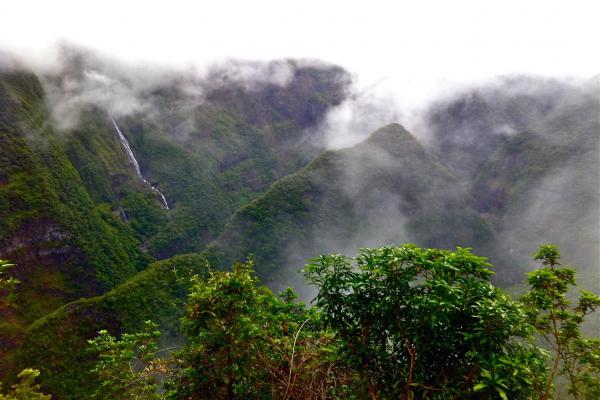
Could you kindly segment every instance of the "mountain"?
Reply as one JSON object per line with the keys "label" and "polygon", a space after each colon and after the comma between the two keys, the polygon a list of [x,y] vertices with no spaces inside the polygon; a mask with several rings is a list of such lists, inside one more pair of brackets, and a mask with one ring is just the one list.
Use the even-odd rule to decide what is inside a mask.
{"label": "mountain", "polygon": [[374,132],[369,139],[353,148],[324,153],[299,171],[276,182],[271,188],[234,214],[220,237],[201,255],[180,256],[153,264],[147,270],[102,296],[83,299],[69,304],[38,320],[28,328],[16,358],[16,366],[38,365],[43,373],[41,382],[48,391],[62,398],[79,398],[78,388],[91,387],[94,383],[87,372],[89,360],[83,349],[99,329],[109,329],[115,333],[140,330],[145,319],[155,319],[172,342],[177,342],[178,317],[182,311],[177,305],[184,301],[190,273],[206,274],[208,264],[218,268],[227,268],[234,262],[253,254],[259,274],[269,285],[282,288],[299,280],[293,270],[303,265],[308,259],[324,252],[349,251],[363,243],[400,243],[408,240],[446,247],[483,243],[492,234],[487,223],[474,212],[465,209],[464,203],[471,200],[458,179],[425,150],[411,134],[398,124],[392,124]]}
{"label": "mountain", "polygon": [[581,95],[581,90],[572,84],[559,80],[525,76],[510,76],[496,79],[495,81],[463,90],[437,100],[429,105],[423,117],[425,126],[431,138],[429,144],[436,153],[442,154],[446,164],[454,171],[471,179],[481,170],[482,166],[496,149],[501,146],[506,138],[525,131],[557,111],[561,104],[567,103],[574,97]]}
{"label": "mountain", "polygon": [[[279,181],[258,199],[241,208],[231,219],[220,237],[207,248],[212,263],[224,267],[251,254],[263,279],[278,287],[301,280],[295,272],[310,258],[329,252],[352,253],[356,247],[411,242],[424,246],[451,248],[457,245],[474,247],[475,252],[488,256],[496,268],[495,282],[507,287],[523,281],[523,273],[535,267],[530,257],[540,243],[558,243],[565,255],[564,260],[590,276],[598,277],[600,246],[600,182],[598,98],[593,81],[570,83],[533,78],[514,77],[499,80],[491,85],[467,91],[433,104],[425,115],[427,135],[423,145],[401,127],[393,124],[373,133],[368,140],[350,149],[325,153],[298,172]],[[598,279],[588,279],[582,286],[598,291]]]}
{"label": "mountain", "polygon": [[593,82],[571,82],[525,77],[506,78],[438,100],[425,113],[421,131],[409,132],[397,123],[385,125],[356,146],[331,152],[321,147],[321,123],[349,96],[350,74],[338,67],[315,62],[287,60],[268,63],[230,62],[215,66],[203,75],[194,72],[135,68],[80,51],[66,51],[60,69],[35,74],[20,66],[1,67],[0,74],[0,258],[16,263],[13,273],[20,281],[16,307],[1,310],[3,322],[0,326],[0,375],[10,378],[21,368],[34,367],[42,370],[41,384],[58,398],[81,398],[80,388],[96,385],[87,371],[91,361],[83,349],[100,328],[116,334],[139,330],[145,318],[159,321],[166,343],[178,343],[178,323],[191,275],[207,276],[210,266],[226,270],[234,262],[252,256],[261,279],[276,290],[295,284],[308,300],[312,294],[297,271],[310,259],[324,253],[355,254],[356,248],[410,242],[423,246],[445,248],[470,247],[493,262],[496,282],[507,288],[523,280],[523,273],[532,268],[530,255],[542,241],[560,244],[564,261],[577,265],[585,278],[581,286],[598,290],[600,197],[598,98]]}
{"label": "mountain", "polygon": [[205,258],[199,255],[191,254],[177,256],[170,259],[156,262],[125,283],[98,297],[86,298],[70,303],[39,319],[28,327],[21,347],[15,357],[15,372],[33,365],[41,371],[44,390],[61,399],[83,399],[98,383],[91,372],[95,361],[86,350],[87,340],[95,337],[99,330],[105,329],[115,335],[127,332],[137,332],[143,329],[144,321],[151,320],[160,325],[162,349],[171,349],[181,342],[179,327],[179,319],[184,315],[184,306],[191,283],[190,279],[193,275],[205,279],[209,270]]}
{"label": "mountain", "polygon": [[[594,80],[572,83],[528,77],[513,77],[500,80],[491,85],[470,90],[434,104],[425,116],[432,136],[429,146],[446,166],[467,179],[477,211],[493,224],[498,234],[495,252],[510,255],[507,267],[515,270],[507,284],[520,280],[522,272],[532,267],[528,261],[539,243],[557,243],[563,251],[564,259],[581,270],[598,271],[600,248],[600,123],[597,116],[600,109],[597,84]],[[590,289],[600,290],[598,278],[585,281]]]}
{"label": "mountain", "polygon": [[[12,369],[14,352],[20,345],[25,329],[35,320],[74,300],[101,295],[143,270],[156,258],[162,259],[186,252],[203,250],[205,244],[218,236],[230,215],[241,205],[259,195],[270,183],[307,163],[319,151],[304,135],[304,129],[318,123],[330,107],[342,101],[348,81],[347,74],[341,68],[324,65],[312,66],[286,61],[281,66],[289,72],[286,85],[261,81],[251,86],[234,79],[221,76],[218,85],[174,74],[140,90],[127,71],[97,63],[77,53],[71,55],[63,69],[49,74],[35,74],[17,65],[3,69],[0,73],[0,248],[0,256],[16,264],[13,275],[21,281],[16,308],[2,311],[4,323],[0,326],[1,358],[0,377]],[[191,95],[177,82],[183,78],[203,92],[202,97]],[[127,155],[116,129],[129,143],[135,162]],[[148,105],[130,113],[126,103],[135,101]],[[103,94],[117,92],[120,103],[102,100]],[[167,211],[156,189],[164,193],[169,207]]]}
{"label": "mountain", "polygon": [[352,148],[324,153],[300,171],[277,182],[259,198],[240,209],[230,220],[223,233],[207,250],[212,264],[225,266],[252,253],[260,277],[277,286],[284,286],[294,280],[294,274],[286,274],[303,266],[307,259],[331,252],[352,252],[358,247],[410,242],[426,246],[449,248],[457,246],[473,246],[485,254],[485,246],[491,243],[494,234],[489,224],[473,210],[473,201],[461,180],[450,172],[407,131],[399,124],[391,124],[372,133],[368,139]]}
{"label": "mountain", "polygon": [[[86,136],[95,137],[114,132],[104,110],[98,110],[99,105],[111,110],[118,125],[129,141],[143,176],[161,190],[172,207],[168,220],[154,232],[145,232],[145,243],[150,253],[159,258],[166,258],[179,253],[198,251],[219,235],[227,219],[237,208],[256,197],[274,181],[300,168],[321,151],[304,133],[320,123],[327,111],[343,101],[350,81],[349,75],[342,69],[332,65],[304,63],[289,60],[264,64],[243,63],[216,67],[203,79],[190,72],[164,71],[158,78],[146,72],[134,75],[134,71],[88,54],[70,51],[66,53],[63,69],[45,78],[50,103],[54,102],[55,118],[74,121],[69,131],[87,128]],[[265,73],[285,75],[285,82],[258,79]],[[103,125],[88,125],[85,120],[99,114],[105,116]],[[83,98],[83,104],[71,105],[70,98]],[[161,221],[155,221],[152,225],[157,226]],[[104,175],[111,173],[104,168]],[[89,181],[96,188],[98,183]],[[101,195],[110,197],[106,191]]]}
{"label": "mountain", "polygon": [[16,308],[3,310],[3,322],[0,328],[1,352],[0,371],[6,371],[12,351],[18,346],[22,332],[30,323],[65,303],[83,297],[96,295],[117,285],[145,267],[152,258],[140,250],[140,244],[129,227],[121,223],[109,207],[94,202],[75,166],[69,158],[61,139],[47,123],[48,113],[44,103],[43,90],[35,76],[21,71],[0,73],[0,188],[0,254],[18,265],[13,270],[15,277],[22,281]]}

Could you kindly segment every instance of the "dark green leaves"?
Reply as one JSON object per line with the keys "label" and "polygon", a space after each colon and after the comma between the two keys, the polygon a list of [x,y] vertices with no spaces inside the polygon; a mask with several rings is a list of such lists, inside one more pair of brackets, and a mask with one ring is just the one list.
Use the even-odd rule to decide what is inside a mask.
{"label": "dark green leaves", "polygon": [[[355,259],[337,255],[320,257],[307,266],[305,274],[319,289],[315,304],[323,311],[323,318],[337,333],[344,343],[346,355],[354,367],[361,372],[365,386],[370,388],[371,394],[383,398],[419,398],[446,399],[462,393],[462,398],[469,398],[469,393],[483,392],[490,398],[527,399],[545,369],[539,350],[517,339],[528,337],[531,330],[521,307],[489,282],[492,273],[485,259],[472,254],[469,249],[458,248],[454,251],[418,248],[412,245],[398,247],[384,247],[377,249],[363,249]],[[518,356],[521,363],[513,365],[509,361]]]}
{"label": "dark green leaves", "polygon": [[567,378],[569,391],[575,398],[596,399],[600,391],[600,365],[597,360],[600,360],[600,350],[595,341],[582,339],[581,329],[586,316],[593,312],[600,304],[600,297],[588,291],[582,291],[576,307],[571,308],[568,297],[569,291],[575,287],[575,270],[571,268],[556,268],[560,263],[560,254],[556,245],[541,245],[534,257],[542,262],[545,267],[529,273],[527,280],[531,290],[522,299],[538,335],[552,352],[551,368],[545,387],[540,392],[540,399],[547,399],[553,394],[555,377],[561,375]]}
{"label": "dark green leaves", "polygon": [[0,297],[0,310],[2,310],[6,307],[12,307],[15,305],[16,295],[15,290],[17,285],[22,282],[12,276],[10,276],[8,272],[14,265],[5,260],[0,260],[0,292],[4,293]]}
{"label": "dark green leaves", "polygon": [[182,322],[190,343],[179,352],[179,370],[173,385],[173,397],[177,399],[201,398],[220,399],[273,398],[291,399],[337,398],[338,394],[346,392],[354,374],[340,359],[339,343],[333,336],[332,332],[323,328],[318,311],[295,302],[296,294],[290,289],[285,290],[278,298],[266,287],[260,285],[254,274],[252,262],[236,264],[231,272],[215,272],[205,281],[197,279],[190,293],[186,316]]}
{"label": "dark green leaves", "polygon": [[119,340],[104,330],[99,331],[97,337],[88,341],[91,351],[97,354],[99,359],[92,372],[96,373],[101,384],[94,396],[99,399],[137,399],[141,400],[162,398],[156,393],[159,386],[161,372],[164,370],[160,365],[160,360],[156,358],[158,347],[156,341],[159,336],[158,325],[150,321],[146,321],[144,331],[139,333],[127,333],[122,335]]}

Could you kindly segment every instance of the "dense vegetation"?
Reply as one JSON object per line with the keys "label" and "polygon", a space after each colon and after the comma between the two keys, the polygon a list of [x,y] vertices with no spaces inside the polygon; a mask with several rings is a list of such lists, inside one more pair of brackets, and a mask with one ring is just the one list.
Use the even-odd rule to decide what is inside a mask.
{"label": "dense vegetation", "polygon": [[[578,287],[598,292],[600,198],[598,97],[592,86],[517,77],[441,100],[424,113],[429,137],[394,124],[386,125],[352,148],[325,152],[320,127],[331,109],[348,99],[349,75],[340,68],[314,62],[286,60],[269,64],[237,66],[253,74],[244,77],[235,66],[222,65],[205,77],[165,70],[160,78],[74,51],[53,74],[37,75],[15,66],[0,70],[0,256],[15,265],[0,264],[0,374],[7,396],[42,396],[35,382],[57,398],[172,397],[273,397],[290,398],[349,397],[452,398],[452,393],[468,398],[550,398],[554,381],[561,382],[559,397],[597,398],[597,341],[583,340],[580,330],[597,337],[600,319],[589,312],[595,307],[595,295],[584,294],[578,304],[573,271],[558,266],[555,249],[546,246],[537,256],[548,265],[528,278],[529,294],[521,301],[513,300],[489,282],[515,293],[528,292],[521,278],[534,267],[528,257],[539,242],[558,243],[580,277]],[[111,124],[109,109],[129,142],[144,178],[166,195],[170,210],[137,174]],[[496,273],[490,276],[484,261],[468,252],[379,246],[407,242],[439,249],[469,247],[490,257]],[[295,272],[309,259],[327,253],[351,254],[358,247],[375,247],[354,259],[331,255],[310,266],[305,277]],[[289,290],[281,297],[258,285],[258,279],[275,291],[294,284],[301,299],[311,299],[318,288],[316,307],[304,307]],[[394,312],[412,307],[423,311],[396,318]],[[263,78],[265,70],[276,77],[283,67],[285,82]],[[404,260],[401,274],[395,276],[394,257]],[[478,324],[487,324],[489,337],[478,336]],[[440,265],[455,264],[464,276]],[[378,327],[366,332],[356,330],[369,324]],[[236,265],[228,276],[214,270],[227,270]],[[500,313],[484,313],[486,305]],[[467,319],[467,310],[480,318]],[[256,265],[243,263],[249,255]]]}
{"label": "dense vegetation", "polygon": [[[297,302],[293,291],[289,289],[276,296],[254,277],[252,262],[235,265],[230,272],[217,272],[185,279],[192,282],[181,323],[188,341],[169,357],[156,341],[161,335],[157,325],[149,320],[140,324],[142,331],[115,336],[104,329],[88,342],[91,361],[72,368],[90,368],[87,379],[76,390],[64,386],[59,397],[111,399],[223,399],[273,398],[278,399],[393,399],[555,399],[555,380],[560,375],[567,380],[566,389],[575,399],[596,399],[600,391],[600,341],[582,337],[580,329],[586,317],[600,307],[600,297],[585,290],[572,308],[565,295],[575,283],[575,270],[561,267],[557,246],[543,245],[534,257],[544,265],[528,275],[529,292],[517,301],[490,283],[490,264],[467,249],[453,251],[419,248],[413,245],[364,250],[355,258],[338,255],[323,256],[307,265],[305,273],[318,289],[315,306],[309,307]],[[39,371],[25,370],[26,386],[39,390],[32,382]],[[540,344],[539,339],[545,339],[549,347]]]}
{"label": "dense vegetation", "polygon": [[[172,208],[167,221],[146,239],[147,249],[157,258],[166,258],[177,254],[200,251],[219,235],[229,216],[238,208],[257,196],[273,182],[305,165],[320,150],[304,138],[305,130],[315,127],[324,117],[327,111],[344,99],[349,77],[341,68],[328,65],[302,66],[287,60],[283,65],[291,71],[290,83],[284,86],[268,82],[248,88],[244,83],[226,76],[217,81],[202,81],[172,73],[169,78],[136,95],[140,101],[149,104],[150,110],[123,117],[116,117],[117,122],[129,140],[144,176],[164,192]],[[102,146],[92,146],[94,142],[107,135],[114,140],[114,132],[104,111],[92,106],[82,108],[74,133],[80,148],[79,169],[95,193],[108,184],[100,185],[98,180],[118,179],[111,167],[94,162],[96,152],[103,158],[108,147],[105,139]],[[102,74],[114,73],[113,69],[91,61],[79,64],[67,64],[68,68],[50,79],[50,87],[58,91],[66,90],[73,81],[82,81],[87,68]],[[119,185],[116,190],[103,189],[103,199],[120,198],[122,189]],[[135,86],[128,75],[107,75],[126,86]],[[190,95],[190,91],[202,91],[202,99]],[[122,149],[113,147],[112,151],[122,155]],[[184,86],[177,82],[182,79],[189,79]]]}
{"label": "dense vegetation", "polygon": [[[13,369],[14,351],[19,347],[28,326],[68,302],[101,295],[147,267],[154,257],[165,258],[188,251],[199,251],[220,232],[228,217],[241,204],[254,197],[272,181],[304,164],[310,156],[310,145],[301,151],[292,144],[303,129],[318,122],[328,108],[341,101],[346,83],[343,71],[335,67],[312,68],[294,67],[296,77],[303,85],[268,86],[257,92],[249,92],[245,100],[229,105],[221,87],[211,88],[211,102],[199,101],[190,107],[190,98],[176,88],[158,87],[144,96],[162,112],[161,118],[139,115],[134,119],[117,119],[125,134],[129,136],[145,177],[163,189],[173,209],[168,214],[148,186],[139,180],[116,135],[106,111],[101,104],[85,104],[78,108],[77,123],[65,129],[54,121],[53,99],[44,89],[52,94],[84,75],[85,65],[40,79],[35,75],[18,68],[0,72],[0,253],[17,265],[12,274],[25,283],[20,286],[19,307],[4,312],[0,331],[1,349],[0,376]],[[191,120],[198,131],[190,132],[177,128]],[[259,121],[248,120],[255,110],[265,117]],[[241,97],[245,90],[240,86],[235,92]]]}
{"label": "dense vegetation", "polygon": [[[520,280],[521,272],[513,275],[508,271],[512,265],[526,262],[527,258],[539,242],[557,243],[570,258],[569,262],[591,271],[596,277],[599,267],[600,240],[598,225],[600,218],[600,185],[598,185],[600,165],[600,122],[597,117],[600,101],[594,84],[572,85],[562,81],[518,76],[503,79],[491,84],[473,88],[434,103],[426,115],[427,125],[431,132],[430,148],[450,170],[465,178],[475,201],[475,208],[494,224],[497,233],[493,247],[486,252],[499,268],[498,273],[509,275],[504,284]],[[600,290],[598,279],[583,282],[595,290]],[[509,255],[509,260],[501,259]]]}
{"label": "dense vegetation", "polygon": [[0,335],[3,345],[0,351],[0,372],[4,373],[12,360],[12,351],[18,346],[23,332],[30,323],[69,301],[100,293],[121,283],[145,267],[152,258],[139,249],[139,242],[128,227],[119,222],[105,205],[95,204],[87,191],[79,174],[65,153],[63,143],[47,124],[48,116],[44,104],[42,88],[35,77],[23,72],[3,73],[0,77],[0,244],[3,256],[16,264],[12,274],[24,283],[20,286],[19,307],[3,312],[4,323],[0,326]]}
{"label": "dense vegetation", "polygon": [[398,124],[391,124],[375,132],[364,142],[349,149],[324,153],[300,171],[277,182],[262,196],[240,209],[231,219],[220,238],[206,249],[214,265],[225,265],[252,253],[257,263],[259,276],[271,283],[289,282],[294,279],[295,271],[307,258],[333,251],[347,252],[357,245],[404,242],[411,238],[424,245],[445,248],[471,245],[483,250],[494,239],[491,225],[468,206],[472,199],[455,177],[422,147],[414,137]]}
{"label": "dense vegetation", "polygon": [[195,275],[201,277],[207,275],[207,264],[203,257],[196,255],[181,255],[171,259],[157,262],[127,282],[99,297],[85,298],[69,304],[38,320],[28,328],[21,347],[17,355],[17,370],[33,365],[41,371],[44,387],[60,398],[83,398],[94,385],[90,378],[91,355],[85,351],[86,340],[92,338],[100,330],[105,329],[114,334],[126,331],[138,331],[144,327],[144,321],[151,319],[160,325],[166,343],[176,344],[179,340],[178,318],[183,314],[183,306],[190,284],[190,277]]}

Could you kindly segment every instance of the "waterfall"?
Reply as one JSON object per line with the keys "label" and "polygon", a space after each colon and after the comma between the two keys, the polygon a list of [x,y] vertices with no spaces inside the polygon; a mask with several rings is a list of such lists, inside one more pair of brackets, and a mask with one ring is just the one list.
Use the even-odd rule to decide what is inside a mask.
{"label": "waterfall", "polygon": [[135,169],[137,175],[139,179],[149,186],[153,191],[159,195],[166,209],[166,210],[170,210],[166,199],[163,193],[156,187],[152,185],[142,176],[140,168],[138,163],[125,136],[121,131],[113,117],[111,113],[109,112],[110,117],[113,125],[118,135],[120,141],[129,159],[133,165]]}

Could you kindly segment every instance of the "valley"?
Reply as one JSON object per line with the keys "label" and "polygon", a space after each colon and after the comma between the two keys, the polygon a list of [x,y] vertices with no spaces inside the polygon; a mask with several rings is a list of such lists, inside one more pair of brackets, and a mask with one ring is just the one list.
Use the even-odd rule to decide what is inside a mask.
{"label": "valley", "polygon": [[[183,342],[179,326],[193,274],[207,278],[210,270],[223,271],[250,258],[261,281],[276,292],[292,286],[309,303],[316,291],[299,272],[309,260],[328,253],[351,255],[359,248],[413,243],[420,247],[445,249],[470,248],[493,264],[493,283],[505,289],[514,288],[534,266],[530,258],[540,243],[554,243],[560,246],[565,264],[575,265],[583,280],[580,287],[599,292],[600,215],[599,100],[593,82],[572,83],[532,77],[509,77],[439,99],[422,112],[422,132],[411,132],[398,121],[383,121],[375,132],[361,132],[367,139],[351,147],[329,150],[320,128],[331,112],[348,100],[353,77],[339,66],[288,60],[238,66],[259,71],[247,78],[236,77],[236,69],[218,68],[205,76],[163,70],[159,80],[76,51],[52,74],[37,74],[19,65],[0,70],[0,257],[16,264],[12,272],[19,281],[15,307],[0,310],[0,377],[11,381],[22,368],[39,368],[42,387],[60,399],[81,398],[94,378],[88,371],[92,361],[83,348],[103,328],[115,334],[140,330],[148,318],[159,324],[165,346]],[[263,77],[264,71],[285,71],[283,82]]]}

